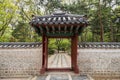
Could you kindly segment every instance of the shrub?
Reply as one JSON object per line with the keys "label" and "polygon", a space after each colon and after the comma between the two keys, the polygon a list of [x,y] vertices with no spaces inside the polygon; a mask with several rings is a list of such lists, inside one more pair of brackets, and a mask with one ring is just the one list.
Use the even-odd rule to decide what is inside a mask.
{"label": "shrub", "polygon": [[52,55],[53,54],[55,53],[54,49],[50,48],[48,50],[48,54]]}

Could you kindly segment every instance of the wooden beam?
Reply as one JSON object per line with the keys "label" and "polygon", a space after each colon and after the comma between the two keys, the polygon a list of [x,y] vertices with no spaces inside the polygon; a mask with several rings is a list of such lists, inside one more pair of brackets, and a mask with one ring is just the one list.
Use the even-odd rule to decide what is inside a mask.
{"label": "wooden beam", "polygon": [[58,28],[59,30],[59,34],[61,30],[60,25],[59,24]]}
{"label": "wooden beam", "polygon": [[52,27],[53,33],[55,33],[55,29],[53,25]]}
{"label": "wooden beam", "polygon": [[40,30],[41,33],[43,33],[43,30],[41,26],[38,26]]}
{"label": "wooden beam", "polygon": [[49,33],[49,29],[48,26],[45,26],[45,27],[47,31],[47,33]]}
{"label": "wooden beam", "polygon": [[61,33],[57,32],[55,33],[47,33],[47,36],[72,36],[74,34],[70,33],[66,33],[60,32]]}
{"label": "wooden beam", "polygon": [[80,26],[79,24],[76,29],[75,33],[78,33],[78,28],[79,30]]}
{"label": "wooden beam", "polygon": [[65,33],[67,32],[67,27],[66,25],[64,29]]}
{"label": "wooden beam", "polygon": [[70,29],[70,33],[72,33],[73,28],[73,24]]}

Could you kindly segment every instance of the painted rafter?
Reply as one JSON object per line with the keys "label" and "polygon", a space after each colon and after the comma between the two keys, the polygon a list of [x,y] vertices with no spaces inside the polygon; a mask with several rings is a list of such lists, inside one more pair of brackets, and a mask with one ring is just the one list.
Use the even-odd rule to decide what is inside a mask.
{"label": "painted rafter", "polygon": [[73,24],[70,29],[70,33],[72,33],[73,29]]}
{"label": "painted rafter", "polygon": [[40,30],[41,33],[43,33],[43,30],[41,26],[38,26]]}
{"label": "painted rafter", "polygon": [[49,29],[48,26],[45,26],[45,27],[47,31],[47,33],[49,33]]}
{"label": "painted rafter", "polygon": [[75,31],[77,34],[80,27],[79,25],[78,25]]}
{"label": "painted rafter", "polygon": [[60,34],[61,29],[60,25],[59,27],[58,25],[59,32]]}
{"label": "painted rafter", "polygon": [[65,26],[64,28],[65,34],[67,31],[67,26]]}
{"label": "painted rafter", "polygon": [[51,32],[55,33],[55,29],[53,25],[52,28],[53,31]]}

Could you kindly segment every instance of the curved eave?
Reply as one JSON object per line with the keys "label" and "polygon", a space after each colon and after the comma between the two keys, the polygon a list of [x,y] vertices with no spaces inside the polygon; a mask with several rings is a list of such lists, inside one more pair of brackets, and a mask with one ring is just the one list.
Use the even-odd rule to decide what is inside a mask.
{"label": "curved eave", "polygon": [[79,26],[77,25],[82,26],[84,27],[88,25],[87,23],[73,23],[75,24],[71,23],[67,24],[65,23],[63,23],[59,24],[61,23],[57,24],[48,24],[50,23],[46,24],[42,23],[43,24],[35,23],[31,23],[31,26],[35,27],[36,26],[44,26],[42,27],[47,26],[52,27],[50,26],[58,27],[58,26],[62,27],[74,25],[72,26]]}
{"label": "curved eave", "polygon": [[82,33],[83,28],[87,26],[88,24],[88,22],[84,16],[74,15],[70,14],[66,14],[60,13],[62,14],[55,14],[46,16],[34,17],[30,23],[33,27],[34,29],[35,27],[35,31],[40,35],[44,35],[42,34],[49,36],[73,36],[75,34],[79,34],[80,36],[81,31]]}

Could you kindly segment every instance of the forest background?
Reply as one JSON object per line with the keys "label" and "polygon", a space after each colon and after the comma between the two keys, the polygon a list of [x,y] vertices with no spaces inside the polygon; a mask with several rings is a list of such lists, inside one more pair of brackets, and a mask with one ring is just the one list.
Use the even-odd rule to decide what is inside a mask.
{"label": "forest background", "polygon": [[[119,42],[120,40],[120,0],[0,0],[0,42],[41,42],[41,37],[36,34],[34,30],[29,24],[30,20],[31,22],[32,16],[30,15],[37,15],[41,16],[43,15],[52,14],[55,10],[59,9],[67,13],[82,15],[87,15],[87,16],[89,23],[88,27],[84,29],[84,30],[80,36],[79,37],[79,42]],[[53,39],[50,41],[50,45],[55,44],[53,45],[55,48],[55,45],[62,46],[70,45],[70,40],[64,39],[65,40],[57,39]]]}

